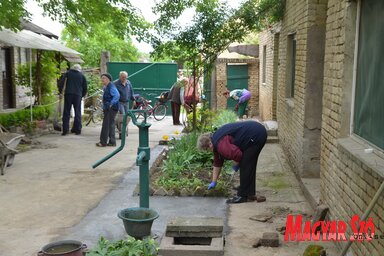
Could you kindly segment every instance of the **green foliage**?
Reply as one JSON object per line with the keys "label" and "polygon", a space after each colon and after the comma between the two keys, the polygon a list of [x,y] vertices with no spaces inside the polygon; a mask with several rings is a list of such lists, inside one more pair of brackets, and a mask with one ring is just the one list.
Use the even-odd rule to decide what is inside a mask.
{"label": "green foliage", "polygon": [[129,237],[125,240],[113,241],[109,241],[102,237],[99,240],[97,245],[88,252],[87,251],[87,256],[152,256],[157,255],[157,250],[158,252],[159,247],[154,239],[149,239],[137,240],[133,237]]}
{"label": "green foliage", "polygon": [[[228,7],[227,3],[216,0],[188,0],[178,1],[166,0],[158,4],[154,9],[160,16],[156,22],[155,26],[160,36],[152,39],[152,44],[155,50],[154,56],[170,53],[177,46],[178,51],[182,54],[181,58],[186,58],[190,60],[195,60],[197,67],[202,68],[205,64],[207,69],[211,68],[218,54],[227,48],[230,43],[241,41],[249,33],[253,31],[260,31],[270,24],[278,21],[283,17],[284,11],[284,0],[249,0],[244,2],[238,10],[233,9]],[[185,9],[195,7],[195,14],[191,25],[182,30],[180,25],[177,23],[177,19]]]}
{"label": "green foliage", "polygon": [[16,31],[21,28],[20,27],[20,18],[22,17],[28,19],[30,16],[30,14],[24,7],[26,3],[26,0],[1,0],[0,3],[0,30],[3,28],[8,28],[14,31]]}
{"label": "green foliage", "polygon": [[59,21],[70,29],[74,28],[71,34],[75,35],[78,31],[77,28],[80,27],[86,29],[94,27],[103,21],[110,21],[110,26],[108,30],[113,29],[118,32],[121,37],[134,34],[141,38],[145,36],[145,31],[149,26],[149,24],[145,22],[142,16],[132,5],[129,0],[110,0],[106,1],[92,0],[84,0],[80,1],[74,0],[34,0],[39,3],[39,5],[43,7],[45,14],[53,19]]}
{"label": "green foliage", "polygon": [[90,95],[92,95],[96,93],[96,91],[100,90],[102,87],[101,83],[100,76],[92,73],[86,73],[85,76],[87,80],[88,84],[88,90],[87,94]]}
{"label": "green foliage", "polygon": [[212,159],[213,161],[212,153],[198,151],[196,147],[197,141],[199,134],[195,133],[191,133],[181,137],[181,140],[173,140],[173,146],[168,153],[167,159],[163,161],[162,170],[162,175],[157,179],[156,183],[158,186],[162,186],[166,189],[175,188],[184,188],[192,190],[199,186],[206,184],[210,177],[209,169],[212,167]]}
{"label": "green foliage", "polygon": [[[1,113],[0,116],[0,122],[5,128],[9,128],[13,126],[25,127],[29,127],[31,117],[30,113],[30,109],[23,109],[15,112],[9,113]],[[52,111],[52,106],[35,106],[32,110],[33,121],[34,120],[46,120],[51,115]]]}
{"label": "green foliage", "polygon": [[[212,123],[215,117],[216,113],[213,111],[209,109],[209,105],[208,102],[203,102],[203,106],[201,108],[197,108],[196,115],[196,131],[204,132],[211,131],[212,131]],[[187,131],[192,131],[193,125],[193,113],[189,113],[187,117],[186,130]]]}
{"label": "green foliage", "polygon": [[[183,60],[192,66],[194,77],[201,77],[203,72],[210,73],[213,67],[218,55],[228,47],[230,43],[242,41],[246,35],[253,31],[260,31],[268,25],[279,20],[283,17],[284,9],[284,0],[246,0],[237,11],[228,6],[227,2],[216,0],[183,0],[179,1],[165,0],[156,5],[154,11],[160,16],[155,25],[158,36],[153,36],[151,42],[154,49],[152,56],[155,58],[160,58],[165,55],[171,56],[178,61]],[[191,24],[182,29],[177,20],[184,11],[189,8],[193,8],[195,13]],[[196,128],[197,122],[195,118],[196,111],[194,108],[193,115],[193,129]]]}
{"label": "green foliage", "polygon": [[221,110],[214,120],[213,119],[212,125],[213,129],[216,129],[224,125],[224,124],[231,123],[236,121],[238,117],[237,116],[233,111],[229,110]]}
{"label": "green foliage", "polygon": [[321,253],[324,249],[324,247],[319,245],[309,245],[305,250],[303,256],[317,256],[322,255]]}
{"label": "green foliage", "polygon": [[[32,92],[34,96],[39,96],[38,90],[40,86],[42,98],[36,100],[41,104],[48,104],[53,102],[56,98],[58,92],[57,85],[57,80],[61,76],[60,68],[58,68],[58,64],[55,57],[56,52],[47,51],[43,51],[41,55],[41,73],[40,82],[41,83],[37,84],[36,70],[36,63],[32,63]],[[16,84],[23,86],[30,87],[30,63],[26,63],[18,66],[17,69],[17,73],[15,79]]]}
{"label": "green foliage", "polygon": [[99,66],[100,62],[100,57],[101,51],[106,50],[111,53],[111,61],[137,61],[139,56],[138,50],[133,44],[131,39],[127,36],[121,35],[120,31],[116,30],[112,24],[112,20],[108,22],[99,22],[91,27],[85,28],[74,22],[70,23],[62,32],[62,38],[66,43],[67,46],[74,49],[83,54],[81,58],[85,61],[84,66],[93,67]]}
{"label": "green foliage", "polygon": [[[200,151],[196,149],[197,140],[200,134],[194,132],[182,136],[180,140],[173,140],[173,146],[169,151],[167,157],[163,162],[161,174],[155,181],[156,186],[165,188],[167,190],[179,191],[184,188],[188,191],[194,191],[199,187],[204,189],[211,180],[212,170],[213,156],[212,152],[206,151]],[[213,194],[224,196],[229,194],[230,185],[229,182],[231,170],[231,161],[226,161],[223,168],[220,180]]]}

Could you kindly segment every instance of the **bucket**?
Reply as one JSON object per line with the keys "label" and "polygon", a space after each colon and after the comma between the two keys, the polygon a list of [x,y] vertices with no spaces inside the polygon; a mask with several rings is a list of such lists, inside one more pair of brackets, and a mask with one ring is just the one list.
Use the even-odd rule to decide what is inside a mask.
{"label": "bucket", "polygon": [[36,255],[41,256],[84,256],[83,252],[87,247],[86,245],[81,243],[81,242],[73,240],[64,240],[62,241],[54,242],[44,246],[41,251]]}
{"label": "bucket", "polygon": [[123,220],[124,227],[128,235],[129,235],[137,239],[142,239],[142,238],[150,235],[152,224],[155,219],[159,217],[159,214],[155,210],[148,208],[137,207],[135,208],[127,208],[122,210],[118,213],[118,217]]}

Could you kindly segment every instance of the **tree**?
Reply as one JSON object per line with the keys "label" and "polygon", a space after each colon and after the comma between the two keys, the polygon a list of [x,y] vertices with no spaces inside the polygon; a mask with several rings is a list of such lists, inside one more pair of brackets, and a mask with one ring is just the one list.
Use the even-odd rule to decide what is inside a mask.
{"label": "tree", "polygon": [[133,44],[131,39],[126,36],[121,36],[119,32],[111,25],[111,22],[101,22],[86,29],[85,27],[70,23],[62,32],[62,38],[66,43],[67,46],[76,50],[83,54],[82,59],[85,61],[84,66],[93,67],[99,66],[100,62],[100,54],[103,49],[111,52],[111,60],[116,61],[137,61],[139,57],[139,53],[137,49]]}
{"label": "tree", "polygon": [[[72,24],[69,29],[74,28],[73,23],[85,28],[92,27],[102,21],[111,21],[110,24],[121,37],[131,35],[137,35],[139,40],[146,38],[146,32],[150,25],[144,19],[137,9],[131,5],[130,0],[107,0],[103,1],[99,0],[35,0],[44,10],[44,14],[52,19],[60,22],[66,26]],[[31,15],[27,12],[26,0],[2,0],[0,3],[0,27],[16,30],[20,29],[20,18],[27,18]],[[72,33],[78,31],[75,29]]]}
{"label": "tree", "polygon": [[[178,49],[180,53],[179,57],[193,63],[193,74],[197,77],[212,69],[218,54],[225,50],[231,42],[240,42],[249,32],[256,31],[260,31],[268,25],[281,19],[284,12],[284,0],[248,0],[243,3],[239,9],[235,10],[229,7],[227,3],[217,0],[181,0],[179,1],[167,0],[156,5],[154,9],[156,13],[161,15],[154,25],[158,36],[152,37],[152,44],[155,50],[152,56],[159,56],[170,53],[174,49]],[[177,21],[177,20],[186,8],[195,8],[195,14],[191,25],[183,29]],[[195,107],[194,109],[193,128],[195,128]]]}
{"label": "tree", "polygon": [[28,18],[30,17],[30,13],[24,8],[26,0],[2,0],[0,3],[0,29],[1,31],[2,27],[7,28],[8,28],[15,31],[19,28],[20,24],[20,18]]}

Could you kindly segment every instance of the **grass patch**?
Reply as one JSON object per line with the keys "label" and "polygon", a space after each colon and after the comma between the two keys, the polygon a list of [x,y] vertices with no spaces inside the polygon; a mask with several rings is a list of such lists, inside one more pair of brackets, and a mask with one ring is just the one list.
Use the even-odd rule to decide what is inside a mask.
{"label": "grass patch", "polygon": [[290,187],[290,183],[289,185],[285,180],[284,175],[282,172],[277,172],[279,173],[273,173],[273,175],[269,177],[262,180],[262,185],[273,189],[278,190]]}

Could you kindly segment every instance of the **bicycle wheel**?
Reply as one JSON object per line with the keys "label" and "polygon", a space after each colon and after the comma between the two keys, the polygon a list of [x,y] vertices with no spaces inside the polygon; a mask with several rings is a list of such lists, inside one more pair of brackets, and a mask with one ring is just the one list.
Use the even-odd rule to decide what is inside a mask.
{"label": "bicycle wheel", "polygon": [[[144,106],[140,106],[138,109],[142,110],[146,110],[147,114],[147,118],[148,117],[153,113],[153,107],[149,104],[148,104]],[[136,118],[138,119],[142,119],[144,118],[144,114],[142,113],[136,113]]]}
{"label": "bicycle wheel", "polygon": [[156,108],[153,109],[153,113],[154,117],[157,121],[159,121],[163,120],[166,115],[167,111],[167,107],[168,108],[165,104],[160,104],[154,107]]}
{"label": "bicycle wheel", "polygon": [[91,122],[91,120],[94,124],[95,123],[94,114],[96,112],[96,108],[93,106],[91,106],[91,107],[87,109],[88,115],[85,125],[88,126]]}

